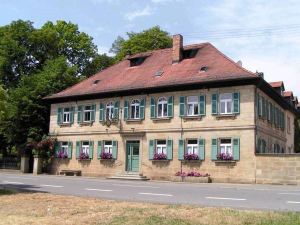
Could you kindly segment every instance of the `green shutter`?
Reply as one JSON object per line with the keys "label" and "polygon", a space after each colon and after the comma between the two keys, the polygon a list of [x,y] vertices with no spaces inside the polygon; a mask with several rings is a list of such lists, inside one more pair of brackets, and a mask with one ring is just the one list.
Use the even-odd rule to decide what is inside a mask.
{"label": "green shutter", "polygon": [[266,106],[267,112],[267,120],[270,121],[270,103],[271,102],[267,101],[267,108]]}
{"label": "green shutter", "polygon": [[145,98],[142,98],[140,103],[140,107],[139,114],[140,112],[139,118],[142,120],[144,120],[145,116]]}
{"label": "green shutter", "polygon": [[55,157],[57,157],[60,150],[60,142],[55,142],[54,147]]}
{"label": "green shutter", "polygon": [[205,139],[200,138],[198,141],[199,156],[200,161],[201,160],[204,160],[205,158]]}
{"label": "green shutter", "polygon": [[95,119],[96,105],[92,105],[91,108],[92,109],[91,114],[91,121],[94,122],[95,120]]}
{"label": "green shutter", "polygon": [[75,109],[76,108],[72,107],[70,109],[70,123],[73,124],[74,122],[74,113]]}
{"label": "green shutter", "polygon": [[77,113],[77,119],[78,123],[81,123],[83,121],[83,117],[82,106],[78,106]]}
{"label": "green shutter", "polygon": [[168,105],[167,103],[168,111],[168,117],[171,118],[173,117],[173,96],[169,96],[171,97],[168,97]]}
{"label": "green shutter", "polygon": [[183,139],[179,139],[178,148],[178,159],[180,160],[184,160],[185,145],[184,141],[185,142]]}
{"label": "green shutter", "polygon": [[76,143],[76,159],[79,159],[80,155],[80,147],[81,143],[82,142],[78,141]]}
{"label": "green shutter", "polygon": [[115,101],[114,106],[114,114],[113,112],[114,116],[114,119],[117,120],[119,119],[119,101]]}
{"label": "green shutter", "polygon": [[129,105],[129,104],[128,100],[124,100],[124,119],[125,121],[128,120]]}
{"label": "green shutter", "polygon": [[204,116],[206,113],[206,102],[205,95],[200,95],[199,98],[199,115],[200,115]]}
{"label": "green shutter", "polygon": [[149,160],[152,160],[154,156],[154,146],[155,142],[154,144],[155,141],[153,140],[149,140],[149,151],[148,149],[149,156]]}
{"label": "green shutter", "polygon": [[262,118],[265,119],[265,98],[264,97],[260,97],[262,98]]}
{"label": "green shutter", "polygon": [[273,123],[273,106],[271,102],[270,104],[270,110],[269,108],[270,112],[270,122]]}
{"label": "green shutter", "polygon": [[117,152],[118,146],[118,142],[114,140],[112,142],[112,155],[113,159],[117,159],[118,151]]}
{"label": "green shutter", "polygon": [[214,138],[213,137],[211,144],[211,159],[213,160],[217,160],[218,148],[218,139]]}
{"label": "green shutter", "polygon": [[94,146],[94,142],[92,141],[90,141],[89,144],[89,158],[92,159],[93,159]]}
{"label": "green shutter", "polygon": [[104,121],[104,107],[103,103],[100,103],[99,108],[99,121],[102,122]]}
{"label": "green shutter", "polygon": [[238,114],[240,113],[240,93],[238,92],[236,92],[232,94],[233,100],[233,113]]}
{"label": "green shutter", "polygon": [[72,157],[72,151],[73,143],[72,142],[68,142],[68,158],[71,159]]}
{"label": "green shutter", "polygon": [[97,158],[100,159],[101,159],[102,149],[102,141],[98,141],[97,152]]}
{"label": "green shutter", "polygon": [[257,118],[259,115],[259,95],[257,92],[256,97],[256,108]]}
{"label": "green shutter", "polygon": [[261,101],[262,103],[262,98],[258,93],[258,116],[261,117],[262,117],[262,106]]}
{"label": "green shutter", "polygon": [[62,108],[58,108],[57,111],[57,124],[61,124],[62,122]]}
{"label": "green shutter", "polygon": [[211,97],[211,102],[212,110],[211,114],[214,115],[218,115],[218,101],[219,103],[218,98],[218,94],[216,93],[214,94],[212,94]]}
{"label": "green shutter", "polygon": [[179,109],[180,107],[179,111],[181,111],[179,113],[180,117],[184,117],[185,115],[185,97],[184,96],[180,96],[179,102],[180,100]]}
{"label": "green shutter", "polygon": [[232,143],[233,141],[233,159],[236,160],[240,160],[240,139],[238,138],[233,138]]}
{"label": "green shutter", "polygon": [[168,160],[172,160],[173,158],[173,140],[169,139],[167,141],[167,158]]}
{"label": "green shutter", "polygon": [[150,108],[150,118],[156,118],[156,102],[154,97],[151,97]]}

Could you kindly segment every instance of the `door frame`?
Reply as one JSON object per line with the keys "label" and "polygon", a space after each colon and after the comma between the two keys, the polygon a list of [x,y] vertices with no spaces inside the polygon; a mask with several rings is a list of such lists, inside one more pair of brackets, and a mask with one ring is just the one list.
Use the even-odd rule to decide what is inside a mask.
{"label": "door frame", "polygon": [[124,171],[127,172],[134,172],[132,171],[127,170],[128,157],[127,150],[127,146],[128,142],[133,141],[138,141],[139,143],[139,160],[138,165],[139,167],[137,172],[140,172],[141,170],[141,152],[142,154],[141,148],[142,144],[141,146],[141,140],[138,138],[129,138],[131,139],[127,139],[125,142],[125,166]]}

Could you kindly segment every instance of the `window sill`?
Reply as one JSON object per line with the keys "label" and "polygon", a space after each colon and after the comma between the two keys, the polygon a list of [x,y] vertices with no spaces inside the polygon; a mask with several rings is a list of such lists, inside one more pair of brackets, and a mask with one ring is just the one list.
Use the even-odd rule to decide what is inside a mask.
{"label": "window sill", "polygon": [[238,114],[219,114],[215,116],[217,120],[224,119],[236,119],[236,118]]}
{"label": "window sill", "polygon": [[70,160],[70,158],[63,158],[55,157],[56,159],[61,160]]}
{"label": "window sill", "polygon": [[98,159],[102,162],[113,162],[117,159]]}
{"label": "window sill", "polygon": [[196,160],[188,160],[182,159],[184,160],[178,160],[184,163],[195,163],[203,161],[203,160],[200,159]]}
{"label": "window sill", "polygon": [[172,160],[170,159],[160,159],[162,160],[155,159],[150,160],[153,162],[168,162]]}
{"label": "window sill", "polygon": [[195,116],[184,116],[181,118],[185,121],[192,120],[202,120],[203,115],[202,117],[202,115],[197,115]]}
{"label": "window sill", "polygon": [[92,126],[93,125],[93,121],[89,121],[91,122],[80,122],[79,125],[82,126]]}
{"label": "window sill", "polygon": [[162,117],[158,118],[152,118],[150,119],[154,122],[161,121],[170,121],[171,119],[171,117]]}
{"label": "window sill", "polygon": [[216,163],[219,163],[222,164],[220,163],[224,164],[222,163],[234,164],[238,161],[236,160],[212,160]]}
{"label": "window sill", "polygon": [[127,122],[125,123],[142,123],[142,119],[129,119],[125,121]]}
{"label": "window sill", "polygon": [[84,161],[91,161],[93,159],[78,159],[79,162]]}
{"label": "window sill", "polygon": [[71,127],[72,123],[62,123],[58,125],[61,127]]}

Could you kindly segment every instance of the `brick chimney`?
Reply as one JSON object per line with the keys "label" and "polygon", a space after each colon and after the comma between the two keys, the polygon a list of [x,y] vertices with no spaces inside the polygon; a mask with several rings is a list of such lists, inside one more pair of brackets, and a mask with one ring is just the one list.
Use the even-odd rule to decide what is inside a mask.
{"label": "brick chimney", "polygon": [[172,64],[175,64],[180,62],[182,58],[183,41],[183,39],[182,35],[178,34],[174,35],[173,36],[173,42],[172,59]]}

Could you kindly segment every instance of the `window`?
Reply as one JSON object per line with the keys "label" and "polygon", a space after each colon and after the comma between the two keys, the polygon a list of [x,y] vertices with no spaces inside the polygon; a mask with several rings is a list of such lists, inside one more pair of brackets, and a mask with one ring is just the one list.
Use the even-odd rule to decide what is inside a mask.
{"label": "window", "polygon": [[231,114],[232,112],[233,101],[232,100],[232,94],[230,93],[223,93],[225,94],[220,94],[220,114]]}
{"label": "window", "polygon": [[64,108],[63,111],[63,123],[70,123],[70,117],[71,111],[70,113],[70,108]]}
{"label": "window", "polygon": [[290,117],[287,117],[287,132],[290,133],[291,131],[291,122]]}
{"label": "window", "polygon": [[60,152],[64,154],[64,155],[68,155],[68,142],[61,142]]}
{"label": "window", "polygon": [[109,102],[108,104],[107,102],[106,109],[106,119],[108,120],[112,120],[114,117],[114,106],[113,102]]}
{"label": "window", "polygon": [[84,153],[88,155],[89,154],[89,150],[90,146],[88,141],[83,141],[82,144],[81,153]]}
{"label": "window", "polygon": [[263,116],[263,101],[261,95],[259,98],[259,115],[262,116]]}
{"label": "window", "polygon": [[196,96],[190,96],[188,97],[187,98],[187,115],[190,116],[194,116],[199,114],[199,108],[198,97]]}
{"label": "window", "polygon": [[167,117],[168,115],[168,105],[167,98],[163,97],[162,97],[158,99],[157,108],[157,117]]}
{"label": "window", "polygon": [[112,155],[113,144],[112,146],[112,141],[104,141],[104,152],[107,153],[111,153]]}
{"label": "window", "polygon": [[190,154],[194,154],[198,155],[198,141],[195,139],[190,139],[188,140],[187,141],[187,151],[186,153]]}
{"label": "window", "polygon": [[156,153],[161,154],[167,154],[167,145],[166,140],[157,140],[156,143]]}
{"label": "window", "polygon": [[135,99],[134,101],[133,99],[130,105],[130,110],[131,108],[130,112],[131,113],[130,115],[130,119],[140,119],[140,101]]}
{"label": "window", "polygon": [[146,57],[138,57],[130,59],[130,67],[142,65],[141,64],[145,61]]}
{"label": "window", "polygon": [[220,139],[220,153],[222,153],[226,154],[231,155],[233,154],[232,149],[232,140],[230,139]]}
{"label": "window", "polygon": [[92,106],[84,106],[83,114],[84,122],[90,122],[92,119],[92,113],[93,111]]}

